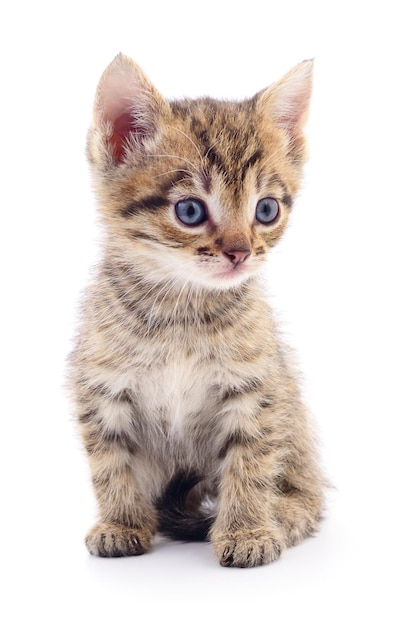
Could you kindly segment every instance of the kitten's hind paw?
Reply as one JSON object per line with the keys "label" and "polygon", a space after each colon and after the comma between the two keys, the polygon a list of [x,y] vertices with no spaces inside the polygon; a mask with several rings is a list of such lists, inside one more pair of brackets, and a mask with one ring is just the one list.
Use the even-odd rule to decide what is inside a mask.
{"label": "kitten's hind paw", "polygon": [[254,567],[272,562],[278,559],[284,546],[281,541],[275,538],[274,534],[253,532],[241,532],[232,533],[213,540],[215,554],[222,566],[227,567],[236,567],[245,568]]}
{"label": "kitten's hind paw", "polygon": [[144,554],[149,548],[151,541],[151,537],[144,532],[123,526],[106,523],[99,523],[92,528],[86,537],[85,542],[90,554],[101,557],[110,557],[133,556]]}

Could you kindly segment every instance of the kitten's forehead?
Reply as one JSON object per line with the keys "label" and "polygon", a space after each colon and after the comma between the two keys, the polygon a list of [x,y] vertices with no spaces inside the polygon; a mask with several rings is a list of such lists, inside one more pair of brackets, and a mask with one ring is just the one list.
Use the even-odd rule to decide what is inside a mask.
{"label": "kitten's forehead", "polygon": [[196,100],[171,103],[175,119],[183,128],[185,133],[198,149],[199,155],[210,169],[219,171],[222,175],[225,183],[231,186],[244,179],[247,170],[251,163],[260,158],[262,151],[258,122],[254,117],[251,101],[235,103],[231,102],[225,102],[207,98]]}
{"label": "kitten's forehead", "polygon": [[[233,206],[240,203],[241,196],[246,186],[255,186],[257,181],[251,177],[255,166],[261,161],[265,152],[262,142],[259,125],[253,113],[251,101],[236,103],[219,101],[207,98],[198,100],[188,100],[172,103],[174,122],[172,128],[175,134],[182,135],[182,148],[195,166],[194,179],[198,169],[199,181],[206,192],[224,196],[223,201],[227,198],[228,210],[233,210]],[[258,167],[255,174],[258,178]],[[175,139],[179,142],[179,136]]]}

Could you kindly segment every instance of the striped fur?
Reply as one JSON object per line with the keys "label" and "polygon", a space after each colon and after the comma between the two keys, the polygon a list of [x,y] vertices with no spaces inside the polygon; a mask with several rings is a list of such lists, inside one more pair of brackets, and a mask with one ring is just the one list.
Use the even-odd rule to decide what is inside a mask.
{"label": "striped fur", "polygon": [[[120,54],[105,71],[97,90],[93,124],[89,133],[88,154],[104,229],[103,257],[85,296],[77,344],[70,358],[69,377],[77,420],[89,459],[101,519],[85,538],[90,553],[101,556],[137,555],[147,551],[156,531],[190,539],[208,537],[222,566],[251,567],[277,559],[283,549],[316,530],[323,501],[323,481],[312,435],[288,352],[280,340],[260,276],[266,254],[282,235],[299,185],[305,154],[303,129],[311,87],[311,62],[303,62],[273,86],[245,102],[223,102],[207,99],[167,102],[132,61]],[[186,226],[175,216],[175,203],[188,198],[203,201],[209,219],[197,226]],[[260,224],[254,214],[258,200],[269,197],[278,200],[279,217],[270,225]],[[236,263],[233,251],[247,250],[248,258]],[[204,501],[213,507],[209,513],[201,508]]]}

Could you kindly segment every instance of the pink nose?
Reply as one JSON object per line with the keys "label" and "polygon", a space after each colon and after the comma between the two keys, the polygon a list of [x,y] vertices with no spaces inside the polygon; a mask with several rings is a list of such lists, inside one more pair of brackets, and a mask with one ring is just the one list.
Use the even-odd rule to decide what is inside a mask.
{"label": "pink nose", "polygon": [[245,260],[250,256],[251,252],[250,250],[226,250],[228,251],[223,251],[223,253],[235,267],[240,264],[244,263]]}

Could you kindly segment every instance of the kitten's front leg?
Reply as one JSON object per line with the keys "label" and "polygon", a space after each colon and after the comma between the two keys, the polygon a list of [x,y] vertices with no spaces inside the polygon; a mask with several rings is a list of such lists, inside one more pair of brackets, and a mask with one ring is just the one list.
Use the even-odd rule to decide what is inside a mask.
{"label": "kitten's front leg", "polygon": [[145,553],[149,548],[156,529],[156,518],[154,509],[149,504],[139,489],[132,465],[113,459],[116,453],[112,451],[111,458],[105,457],[92,464],[92,478],[99,507],[100,515],[100,521],[93,526],[86,536],[85,543],[90,553],[96,556],[106,557],[135,556]]}
{"label": "kitten's front leg", "polygon": [[126,399],[121,396],[114,398],[98,398],[97,402],[92,398],[93,405],[98,407],[80,413],[79,418],[82,434],[89,459],[93,484],[100,512],[100,521],[89,532],[86,538],[86,546],[91,554],[104,557],[131,556],[143,554],[149,547],[156,528],[156,513],[137,479],[136,467],[143,461],[138,459],[139,452],[128,424],[128,416],[131,409]]}
{"label": "kitten's front leg", "polygon": [[285,536],[277,520],[273,518],[272,513],[277,497],[275,493],[275,477],[281,462],[280,454],[270,435],[270,429],[265,427],[253,434],[239,426],[227,439],[220,455],[224,457],[221,463],[221,473],[216,520],[211,529],[210,538],[213,544],[215,554],[222,566],[252,567],[264,564],[278,559],[285,544]]}

